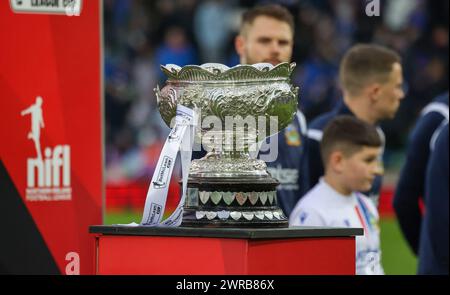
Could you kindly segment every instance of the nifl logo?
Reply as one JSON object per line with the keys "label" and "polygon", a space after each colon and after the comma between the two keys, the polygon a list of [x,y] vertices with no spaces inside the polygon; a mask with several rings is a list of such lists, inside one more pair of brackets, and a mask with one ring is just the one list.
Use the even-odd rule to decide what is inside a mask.
{"label": "nifl logo", "polygon": [[21,112],[22,116],[31,115],[31,130],[28,134],[27,138],[33,141],[36,152],[36,158],[27,158],[27,178],[26,201],[52,201],[71,200],[72,191],[71,186],[70,155],[70,145],[58,145],[53,148],[46,147],[42,156],[40,140],[41,128],[45,128],[42,108],[43,102],[43,98],[37,95],[35,103]]}

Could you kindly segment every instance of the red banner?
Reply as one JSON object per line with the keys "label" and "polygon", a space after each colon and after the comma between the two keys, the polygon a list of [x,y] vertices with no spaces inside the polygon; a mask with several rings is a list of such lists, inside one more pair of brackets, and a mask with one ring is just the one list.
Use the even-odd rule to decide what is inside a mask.
{"label": "red banner", "polygon": [[[3,235],[0,250],[0,272],[31,273],[94,274],[94,250],[93,239],[88,233],[88,226],[102,223],[103,190],[102,177],[102,138],[101,23],[101,1],[83,1],[77,13],[70,13],[70,8],[62,7],[73,1],[1,1],[0,6],[0,171],[0,222],[8,228],[9,234]],[[41,5],[52,5],[62,5],[48,10]],[[47,256],[51,261],[42,261]],[[21,11],[23,5],[29,5]]]}

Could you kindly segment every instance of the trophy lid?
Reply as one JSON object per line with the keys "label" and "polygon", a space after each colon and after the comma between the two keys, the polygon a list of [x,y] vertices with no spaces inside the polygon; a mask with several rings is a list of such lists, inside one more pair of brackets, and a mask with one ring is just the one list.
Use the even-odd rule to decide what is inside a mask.
{"label": "trophy lid", "polygon": [[297,64],[284,62],[274,66],[269,63],[260,63],[249,65],[240,64],[230,68],[225,65],[217,63],[207,63],[200,65],[188,65],[181,67],[174,64],[161,65],[161,69],[167,76],[169,81],[183,81],[190,82],[201,81],[205,82],[210,81],[227,81],[276,80],[286,80],[290,77],[296,65]]}

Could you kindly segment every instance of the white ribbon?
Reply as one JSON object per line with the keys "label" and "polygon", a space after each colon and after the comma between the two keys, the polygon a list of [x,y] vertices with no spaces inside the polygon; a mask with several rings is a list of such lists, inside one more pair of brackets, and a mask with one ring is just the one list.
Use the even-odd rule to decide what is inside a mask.
{"label": "white ribbon", "polygon": [[[191,161],[192,149],[196,119],[194,110],[178,104],[175,124],[166,140],[160,156],[148,190],[141,225],[152,226],[177,226],[181,225],[183,209],[187,193],[187,182]],[[182,196],[180,201],[175,210],[166,220],[162,221],[165,209],[170,181],[178,151],[180,151],[182,170]]]}

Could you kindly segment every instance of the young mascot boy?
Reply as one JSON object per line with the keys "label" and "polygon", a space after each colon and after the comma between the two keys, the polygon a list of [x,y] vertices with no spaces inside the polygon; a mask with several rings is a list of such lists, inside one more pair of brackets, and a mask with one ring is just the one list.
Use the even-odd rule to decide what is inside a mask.
{"label": "young mascot boy", "polygon": [[325,166],[325,174],[319,181],[296,205],[289,219],[290,226],[305,225],[310,226],[347,227],[360,227],[364,229],[364,236],[356,236],[356,274],[385,274],[381,265],[381,255],[379,238],[378,217],[377,210],[369,198],[358,192],[368,190],[371,186],[374,179],[381,171],[379,160],[382,142],[375,127],[352,116],[339,116],[332,120],[325,128],[320,147],[322,159]]}

